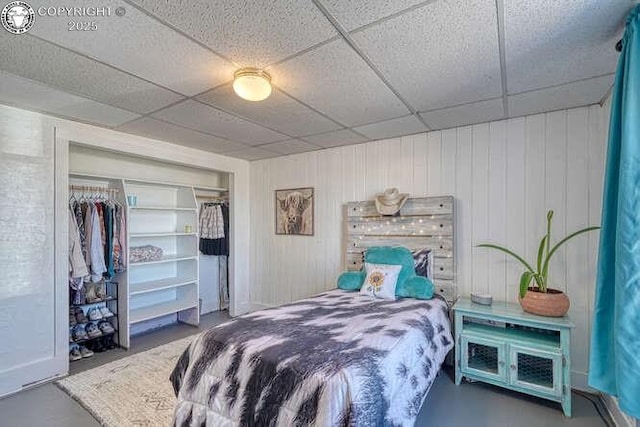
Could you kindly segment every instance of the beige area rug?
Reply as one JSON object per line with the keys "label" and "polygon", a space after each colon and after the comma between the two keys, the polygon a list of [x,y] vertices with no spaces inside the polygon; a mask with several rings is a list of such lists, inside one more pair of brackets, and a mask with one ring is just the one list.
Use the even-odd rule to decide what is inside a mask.
{"label": "beige area rug", "polygon": [[77,401],[95,417],[101,424],[111,427],[148,426],[172,426],[174,405],[176,401],[170,381],[169,376],[179,357],[194,337],[192,336],[176,341],[73,375],[57,381],[57,385]]}

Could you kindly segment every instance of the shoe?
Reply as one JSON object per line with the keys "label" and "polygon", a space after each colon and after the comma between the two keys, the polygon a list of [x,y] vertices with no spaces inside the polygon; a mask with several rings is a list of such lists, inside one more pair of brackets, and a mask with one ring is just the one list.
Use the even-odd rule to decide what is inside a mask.
{"label": "shoe", "polygon": [[94,352],[90,350],[86,347],[84,346],[80,346],[80,350],[79,351],[81,355],[82,358],[88,358],[93,356],[94,354]]}
{"label": "shoe", "polygon": [[75,309],[72,307],[70,307],[69,312],[69,326],[72,327],[76,325],[77,323],[77,321],[75,317]]}
{"label": "shoe", "polygon": [[97,283],[96,282],[95,287],[96,295],[98,299],[98,300],[102,300],[106,299],[107,295],[106,294],[106,285],[104,281],[101,281]]}
{"label": "shoe", "polygon": [[78,324],[72,330],[73,340],[77,342],[78,341],[86,340],[88,337],[84,325]]}
{"label": "shoe", "polygon": [[95,323],[90,323],[88,324],[87,324],[85,329],[87,334],[89,338],[94,338],[102,336],[102,333]]}
{"label": "shoe", "polygon": [[97,295],[96,290],[96,285],[98,284],[92,283],[86,283],[85,286],[86,289],[85,294],[85,302],[88,303],[93,303],[100,300]]}
{"label": "shoe", "polygon": [[106,336],[101,339],[101,343],[105,350],[112,349],[116,348],[117,346],[114,341],[113,339],[113,335],[109,335],[107,336]]}
{"label": "shoe", "polygon": [[77,345],[74,345],[69,352],[69,359],[70,361],[74,361],[82,359],[81,351]]}
{"label": "shoe", "polygon": [[110,309],[106,306],[104,306],[100,308],[100,311],[104,319],[115,316],[114,315],[114,313],[110,311]]}
{"label": "shoe", "polygon": [[115,332],[115,330],[113,326],[110,322],[106,320],[103,320],[98,323],[98,326],[101,332],[106,335]]}
{"label": "shoe", "polygon": [[89,344],[91,348],[94,352],[99,353],[103,352],[108,349],[104,346],[103,340],[105,339],[104,337],[93,341],[89,343]]}
{"label": "shoe", "polygon": [[76,322],[79,324],[88,322],[87,321],[87,319],[82,308],[76,306],[74,314],[76,319]]}
{"label": "shoe", "polygon": [[89,320],[93,321],[102,320],[103,317],[101,312],[99,308],[95,307],[94,307],[90,309],[89,308],[88,315]]}

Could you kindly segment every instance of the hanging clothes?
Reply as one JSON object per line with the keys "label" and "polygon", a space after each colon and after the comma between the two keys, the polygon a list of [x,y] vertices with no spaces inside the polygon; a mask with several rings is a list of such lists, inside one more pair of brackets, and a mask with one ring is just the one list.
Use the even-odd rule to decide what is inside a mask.
{"label": "hanging clothes", "polygon": [[91,281],[95,283],[103,279],[103,275],[107,270],[105,263],[104,249],[101,230],[103,227],[100,215],[100,203],[93,204],[91,224],[92,222],[91,237],[91,245],[90,249],[91,253]]}
{"label": "hanging clothes", "polygon": [[590,358],[589,385],[618,398],[621,410],[636,418],[640,418],[640,292],[640,193],[638,189],[640,185],[640,5],[636,5],[628,17],[613,90],[603,199],[602,218]]}
{"label": "hanging clothes", "polygon": [[124,208],[118,204],[119,212],[119,216],[118,220],[119,224],[118,231],[118,239],[120,243],[120,272],[125,271],[128,264],[128,256],[126,244],[127,240],[126,239],[126,221]]}
{"label": "hanging clothes", "polygon": [[114,209],[108,202],[103,205],[103,211],[105,235],[104,251],[106,271],[106,278],[110,279],[115,275],[114,266],[113,241]]}
{"label": "hanging clothes", "polygon": [[228,206],[218,203],[214,204],[206,203],[200,207],[200,238],[199,247],[201,252],[206,255],[210,255],[225,256],[229,254],[228,249],[229,245],[228,241],[229,223],[228,217],[229,211]]}
{"label": "hanging clothes", "polygon": [[[82,251],[79,229],[73,207],[69,208],[69,236],[68,240],[69,244],[69,267],[70,277],[73,279],[82,279],[89,275],[89,274]],[[83,283],[80,281],[79,286]]]}
{"label": "hanging clothes", "polygon": [[86,203],[86,206],[84,222],[84,230],[86,247],[85,260],[88,269],[91,271],[91,265],[92,253],[91,249],[92,245],[91,243],[92,235],[92,221],[93,205],[90,203]]}

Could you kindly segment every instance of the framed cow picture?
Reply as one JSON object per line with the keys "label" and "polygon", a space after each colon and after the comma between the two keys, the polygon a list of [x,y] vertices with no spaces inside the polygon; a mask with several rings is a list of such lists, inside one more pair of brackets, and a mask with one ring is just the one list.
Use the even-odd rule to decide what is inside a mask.
{"label": "framed cow picture", "polygon": [[314,233],[314,188],[298,188],[296,189],[284,189],[275,191],[275,202],[276,212],[275,216],[276,222],[276,234],[285,235],[299,235],[312,236]]}

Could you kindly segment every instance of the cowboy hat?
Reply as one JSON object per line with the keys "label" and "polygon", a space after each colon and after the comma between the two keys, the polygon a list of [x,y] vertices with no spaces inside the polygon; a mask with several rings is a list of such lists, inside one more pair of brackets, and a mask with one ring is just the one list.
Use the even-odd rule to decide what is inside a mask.
{"label": "cowboy hat", "polygon": [[398,188],[388,188],[381,194],[375,195],[375,202],[376,210],[382,215],[393,215],[400,211],[400,210],[410,195],[406,193],[399,193]]}

